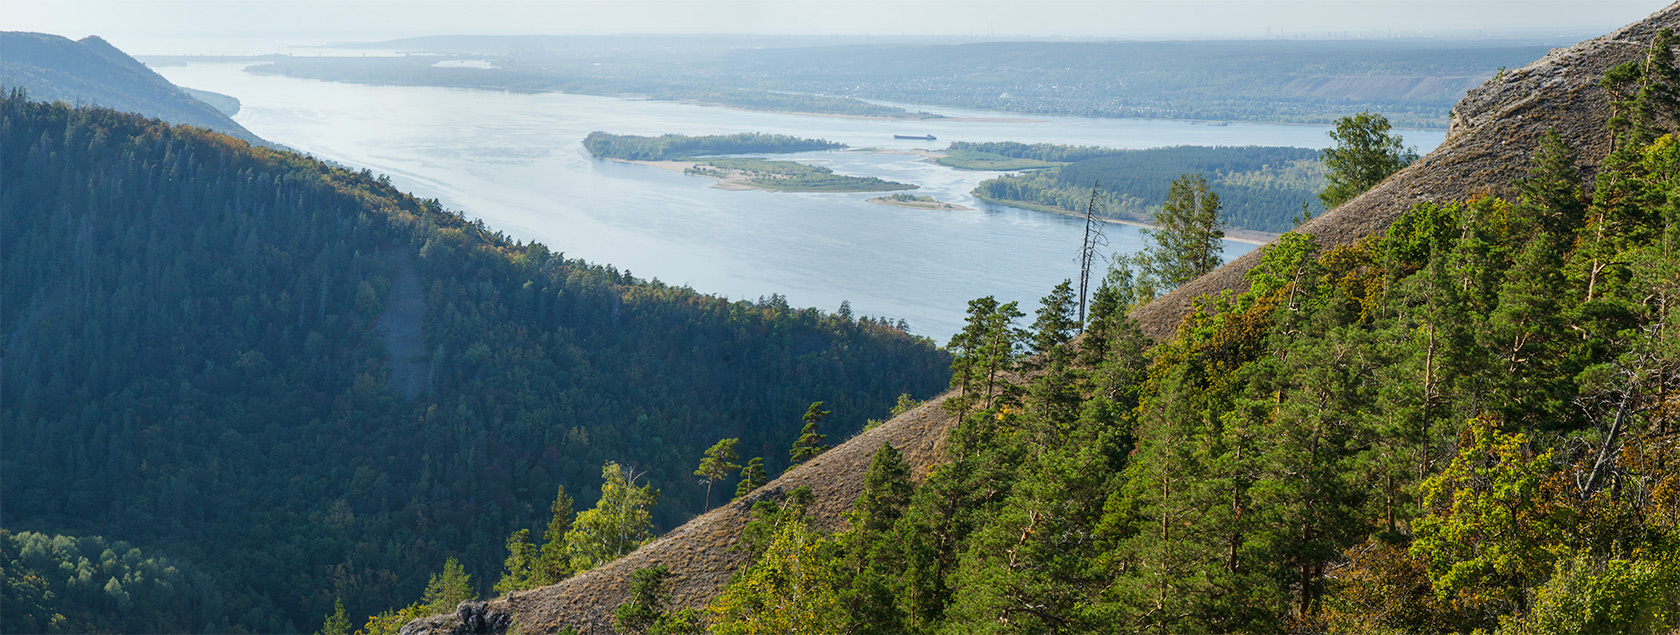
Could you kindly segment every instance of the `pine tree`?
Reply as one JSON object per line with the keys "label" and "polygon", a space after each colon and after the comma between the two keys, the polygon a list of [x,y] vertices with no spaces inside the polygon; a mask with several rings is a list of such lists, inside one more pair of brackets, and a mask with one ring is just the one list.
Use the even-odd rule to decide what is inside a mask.
{"label": "pine tree", "polygon": [[530,542],[530,529],[520,529],[509,536],[506,542],[506,547],[509,553],[504,563],[505,573],[493,587],[496,592],[505,594],[509,592],[534,588],[542,585],[534,579],[539,575],[535,570],[539,559],[537,547]]}
{"label": "pine tree", "polygon": [[341,598],[335,598],[334,611],[326,617],[319,633],[321,635],[350,635],[352,627],[349,621]]}
{"label": "pine tree", "polygon": [[1586,209],[1587,201],[1582,190],[1582,178],[1574,149],[1567,145],[1555,130],[1548,130],[1541,138],[1540,148],[1536,152],[1527,176],[1519,182],[1521,205],[1511,221],[1513,234],[1521,238],[1529,238],[1542,231],[1557,236],[1570,236],[1578,229]]}
{"label": "pine tree", "polygon": [[677,635],[703,632],[703,615],[692,609],[669,610],[672,594],[669,588],[669,582],[673,574],[665,565],[640,568],[632,573],[628,598],[614,610],[612,620],[613,631],[622,635]]}
{"label": "pine tree", "polygon": [[741,478],[734,494],[734,499],[740,499],[753,491],[769,482],[769,478],[763,466],[763,459],[759,456],[748,461],[741,473]]}
{"label": "pine tree", "polygon": [[1567,327],[1563,294],[1567,287],[1562,272],[1563,259],[1550,234],[1542,234],[1527,242],[1513,267],[1507,273],[1499,294],[1498,306],[1489,318],[1484,333],[1485,347],[1499,366],[1490,378],[1489,401],[1507,424],[1531,431],[1542,427],[1556,429],[1577,427],[1578,412],[1573,402],[1575,390],[1573,379],[1579,370],[1570,367],[1570,350],[1578,336],[1572,336]]}
{"label": "pine tree", "polygon": [[1212,632],[1203,609],[1216,589],[1211,574],[1216,572],[1225,548],[1202,521],[1208,511],[1222,509],[1223,495],[1207,488],[1209,450],[1214,438],[1194,388],[1198,380],[1181,366],[1163,380],[1153,404],[1143,412],[1134,462],[1127,466],[1121,491],[1106,502],[1099,537],[1110,547],[1102,559],[1110,568],[1115,581],[1104,593],[1102,612],[1110,615],[1120,629],[1135,632]]}
{"label": "pine tree", "polygon": [[903,550],[890,536],[898,520],[902,518],[914,490],[908,466],[891,443],[885,443],[873,456],[865,476],[862,492],[848,518],[850,530],[839,538],[846,552],[841,579],[841,597],[849,612],[849,631],[855,633],[903,633],[903,614],[894,599],[902,585],[899,579],[904,567]]}
{"label": "pine tree", "polygon": [[710,510],[709,499],[711,488],[715,482],[727,477],[730,472],[742,469],[739,464],[733,463],[739,458],[734,447],[739,443],[739,438],[721,439],[706,451],[702,460],[694,474],[701,477],[701,482],[706,485],[706,502],[703,509]]}
{"label": "pine tree", "polygon": [[556,497],[550,507],[550,519],[543,536],[541,552],[534,570],[533,580],[540,586],[558,583],[572,575],[573,569],[564,534],[572,527],[574,515],[572,498],[567,494],[563,486],[559,486]]}
{"label": "pine tree", "polygon": [[1142,231],[1148,243],[1142,264],[1153,286],[1164,289],[1174,288],[1220,266],[1224,234],[1219,199],[1202,176],[1185,174],[1173,181],[1162,210],[1155,215],[1152,228]]}
{"label": "pine tree", "polygon": [[476,599],[478,595],[473,591],[470,579],[470,574],[466,574],[456,558],[450,556],[446,561],[442,572],[431,576],[420,603],[431,613],[453,613],[461,602]]}
{"label": "pine tree", "polygon": [[1073,366],[1075,351],[1067,344],[1072,341],[1078,322],[1073,313],[1073,298],[1070,281],[1065,280],[1052,290],[1051,294],[1042,299],[1032,331],[1034,356],[1027,369],[1043,371],[1032,380],[1029,390],[1035,416],[1034,428],[1039,431],[1041,444],[1053,442],[1078,415],[1081,400],[1080,385],[1081,376]]}
{"label": "pine tree", "polygon": [[1052,290],[1050,294],[1041,300],[1041,307],[1036,313],[1037,318],[1032,327],[1033,336],[1032,349],[1035,354],[1043,355],[1051,352],[1070,341],[1080,326],[1074,316],[1075,300],[1071,286],[1071,280],[1064,280]]}
{"label": "pine tree", "polygon": [[1016,370],[1025,333],[1015,326],[1015,320],[1023,316],[1015,302],[1000,304],[992,295],[969,301],[964,329],[952,338],[949,348],[953,354],[951,387],[959,389],[959,395],[947,400],[945,407],[949,412],[962,413],[976,407],[986,411],[1013,400],[1013,385],[1002,380],[1005,375]]}
{"label": "pine tree", "polygon": [[828,435],[817,432],[820,422],[831,412],[821,409],[824,402],[818,401],[812,403],[802,418],[803,425],[800,436],[790,450],[790,466],[802,464],[832,447],[823,443]]}

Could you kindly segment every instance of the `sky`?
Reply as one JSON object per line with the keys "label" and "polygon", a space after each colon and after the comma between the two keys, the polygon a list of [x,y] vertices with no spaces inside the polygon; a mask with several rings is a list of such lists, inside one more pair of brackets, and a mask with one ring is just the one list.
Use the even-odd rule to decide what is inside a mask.
{"label": "sky", "polygon": [[436,34],[739,34],[926,35],[1031,38],[1177,39],[1295,37],[1588,37],[1634,21],[1668,4],[1665,0],[0,0],[0,29],[48,32],[75,38],[97,34],[136,54],[153,54],[227,51],[192,51],[188,40],[218,41],[221,46],[268,52],[279,45],[374,40]]}

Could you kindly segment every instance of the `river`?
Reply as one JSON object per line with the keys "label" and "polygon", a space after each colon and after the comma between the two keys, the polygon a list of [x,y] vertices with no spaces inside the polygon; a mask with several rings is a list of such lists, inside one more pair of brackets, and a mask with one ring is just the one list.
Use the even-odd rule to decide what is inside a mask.
{"label": "river", "polygon": [[[248,74],[240,64],[206,62],[155,69],[177,85],[232,95],[243,103],[235,119],[255,134],[321,158],[389,175],[398,187],[461,211],[518,240],[543,242],[554,251],[733,299],[754,299],[780,292],[793,305],[834,310],[848,300],[856,314],[907,320],[911,332],[944,342],[961,327],[967,301],[987,294],[1019,303],[1026,314],[1060,280],[1077,277],[1082,220],[984,203],[968,195],[973,186],[996,173],[956,170],[928,162],[909,151],[941,149],[950,141],[1016,141],[1137,148],[1187,144],[1327,146],[1326,126],[1232,123],[1222,126],[1166,120],[1025,116],[916,106],[957,120],[901,121],[763,113],[688,104],[553,93],[529,94],[423,87],[368,86]],[[867,203],[875,195],[714,190],[712,179],[591,158],[579,144],[594,129],[621,134],[724,134],[750,131],[822,138],[849,144],[850,150],[781,155],[850,174],[918,184],[917,193],[974,209],[953,211],[918,210]],[[1131,253],[1142,246],[1136,227],[1107,224],[1108,253]],[[1443,141],[1444,131],[1405,131],[1406,141],[1425,153]],[[1224,254],[1231,259],[1255,247],[1228,241]],[[894,140],[893,134],[936,135],[939,141]]]}

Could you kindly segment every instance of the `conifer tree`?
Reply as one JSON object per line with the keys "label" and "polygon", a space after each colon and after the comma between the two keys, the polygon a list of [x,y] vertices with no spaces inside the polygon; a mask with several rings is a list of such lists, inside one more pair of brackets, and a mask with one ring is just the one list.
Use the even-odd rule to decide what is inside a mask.
{"label": "conifer tree", "polygon": [[1213,438],[1193,388],[1197,380],[1181,367],[1161,383],[1156,402],[1143,414],[1135,458],[1127,469],[1120,493],[1105,504],[1101,539],[1111,545],[1103,560],[1118,570],[1114,584],[1105,591],[1105,610],[1123,629],[1136,632],[1211,632],[1204,609],[1211,595],[1217,591],[1209,575],[1224,550],[1201,521],[1207,511],[1222,508],[1222,496],[1206,487],[1208,450]]}
{"label": "conifer tree", "polygon": [[570,555],[566,545],[565,534],[572,527],[574,515],[572,498],[567,494],[563,486],[559,486],[556,497],[550,507],[550,519],[543,536],[543,544],[534,572],[533,578],[539,586],[557,583],[571,576],[573,572]]}
{"label": "conifer tree", "polygon": [[1507,424],[1531,431],[1541,428],[1572,428],[1578,419],[1573,378],[1580,370],[1571,368],[1570,360],[1573,343],[1565,321],[1565,300],[1562,293],[1568,288],[1562,273],[1563,260],[1551,234],[1542,234],[1529,241],[1507,273],[1499,294],[1498,306],[1488,318],[1484,345],[1499,366],[1490,379],[1489,401]]}
{"label": "conifer tree", "polygon": [[1519,181],[1522,205],[1511,221],[1513,233],[1522,238],[1528,238],[1541,231],[1557,236],[1573,235],[1582,221],[1587,202],[1582,190],[1582,178],[1574,149],[1566,144],[1555,130],[1548,130],[1542,137],[1527,176]]}
{"label": "conifer tree", "polygon": [[505,544],[509,554],[504,563],[504,574],[494,586],[496,592],[505,594],[514,591],[534,588],[542,585],[534,579],[540,575],[536,570],[540,557],[536,546],[530,542],[530,529],[520,529],[509,536]]}
{"label": "conifer tree", "polygon": [[1172,289],[1221,265],[1225,222],[1221,219],[1219,198],[1201,175],[1184,174],[1171,183],[1168,196],[1161,211],[1155,215],[1153,223],[1155,228],[1142,231],[1147,241],[1143,264],[1151,283],[1161,289]]}
{"label": "conifer tree", "polygon": [[854,633],[903,633],[903,615],[894,599],[902,585],[899,577],[904,569],[903,549],[889,536],[908,506],[914,487],[910,480],[909,467],[891,443],[885,443],[873,456],[864,480],[863,489],[849,517],[850,530],[839,538],[846,551],[840,594],[849,614],[849,630]]}
{"label": "conifer tree", "polygon": [[461,602],[476,599],[477,595],[470,582],[470,575],[466,574],[456,558],[448,557],[441,573],[433,574],[423,594],[421,603],[429,612],[436,613],[453,612]]}
{"label": "conifer tree", "polygon": [[1050,294],[1041,300],[1041,306],[1036,313],[1037,318],[1032,326],[1033,338],[1032,344],[1033,353],[1042,355],[1051,352],[1071,340],[1080,326],[1074,316],[1074,304],[1075,300],[1071,286],[1071,280],[1065,280],[1052,289]]}
{"label": "conifer tree", "polygon": [[818,432],[818,427],[821,422],[831,412],[821,409],[824,402],[818,401],[812,403],[802,418],[803,425],[800,436],[790,450],[790,466],[802,464],[832,447],[825,444],[827,435]]}
{"label": "conifer tree", "polygon": [[739,438],[721,439],[706,451],[702,460],[694,474],[701,477],[701,482],[706,485],[706,502],[703,509],[710,510],[709,499],[711,489],[715,482],[727,477],[730,472],[742,469],[739,464],[733,463],[739,458],[734,447],[739,443]]}
{"label": "conifer tree", "polygon": [[755,457],[748,462],[741,472],[741,479],[738,483],[734,495],[734,499],[739,499],[769,482],[769,478],[763,466],[763,457]]}
{"label": "conifer tree", "polygon": [[638,569],[632,573],[628,598],[614,610],[612,620],[613,630],[621,635],[679,635],[703,632],[703,616],[697,611],[685,608],[674,611],[669,610],[672,594],[669,588],[669,583],[674,574],[664,564]]}
{"label": "conifer tree", "polygon": [[335,598],[334,611],[326,617],[320,631],[320,635],[350,635],[352,627],[346,615],[345,609],[341,598]]}
{"label": "conifer tree", "polygon": [[1052,290],[1051,294],[1042,299],[1032,331],[1034,356],[1029,369],[1043,371],[1033,380],[1029,389],[1037,418],[1035,428],[1041,432],[1040,442],[1049,442],[1051,436],[1060,434],[1059,430],[1077,417],[1081,397],[1079,389],[1079,374],[1072,366],[1075,354],[1067,344],[1073,339],[1078,322],[1073,313],[1073,298],[1070,281],[1065,280]]}

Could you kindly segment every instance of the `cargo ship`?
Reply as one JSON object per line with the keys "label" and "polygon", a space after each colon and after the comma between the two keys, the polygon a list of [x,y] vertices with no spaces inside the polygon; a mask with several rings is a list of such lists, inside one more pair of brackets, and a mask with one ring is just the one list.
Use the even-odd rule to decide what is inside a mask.
{"label": "cargo ship", "polygon": [[899,135],[895,134],[893,138],[904,140],[922,140],[933,141],[937,139],[933,134],[922,135]]}

